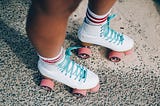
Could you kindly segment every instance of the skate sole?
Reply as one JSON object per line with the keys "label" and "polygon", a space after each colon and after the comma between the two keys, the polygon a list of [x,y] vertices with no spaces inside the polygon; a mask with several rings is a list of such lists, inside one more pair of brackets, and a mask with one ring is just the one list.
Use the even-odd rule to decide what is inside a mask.
{"label": "skate sole", "polygon": [[[122,58],[126,55],[132,54],[133,52],[133,48],[130,49],[126,51],[117,51],[111,50],[111,52],[110,52],[108,57],[107,57],[110,61],[114,62],[118,62],[121,61]],[[78,56],[81,58],[86,59],[90,57],[92,53],[91,52],[90,46],[94,44],[82,42],[81,45],[82,45],[82,49],[81,47],[78,51]],[[94,45],[96,45],[95,43]]]}
{"label": "skate sole", "polygon": [[[78,97],[82,97],[87,95],[88,91],[89,92],[93,93],[98,92],[99,88],[100,88],[100,84],[97,84],[97,86],[93,88],[89,89],[82,89],[72,88],[73,90],[72,89],[72,94],[73,94]],[[40,85],[43,89],[51,91],[49,90],[53,90],[55,85],[53,79],[49,78],[45,76],[43,76],[43,80],[42,78]]]}

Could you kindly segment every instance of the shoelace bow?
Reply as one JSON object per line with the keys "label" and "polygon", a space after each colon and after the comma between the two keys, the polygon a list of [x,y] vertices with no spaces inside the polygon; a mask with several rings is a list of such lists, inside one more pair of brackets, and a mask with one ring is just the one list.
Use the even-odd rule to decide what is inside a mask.
{"label": "shoelace bow", "polygon": [[122,46],[124,39],[124,38],[122,34],[117,32],[110,28],[110,21],[114,18],[115,18],[116,15],[114,14],[109,16],[108,16],[106,24],[104,24],[101,28],[101,32],[100,36],[103,37],[104,37],[104,39],[109,41],[110,42],[117,43],[117,45],[121,44]]}
{"label": "shoelace bow", "polygon": [[87,81],[86,80],[87,74],[87,69],[71,60],[70,61],[70,57],[72,54],[71,50],[72,52],[72,50],[80,48],[81,47],[69,47],[66,51],[65,55],[66,54],[64,61],[63,59],[63,62],[62,62],[58,65],[61,72],[65,72],[65,75],[68,75],[68,73],[71,79],[73,75],[77,76],[75,78],[75,81],[77,78],[80,82],[83,78],[83,82]]}

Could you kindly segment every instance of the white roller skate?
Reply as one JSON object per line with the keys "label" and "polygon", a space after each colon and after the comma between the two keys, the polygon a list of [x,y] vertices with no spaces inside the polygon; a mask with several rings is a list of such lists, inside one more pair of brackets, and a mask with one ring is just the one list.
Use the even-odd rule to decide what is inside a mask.
{"label": "white roller skate", "polygon": [[119,62],[124,54],[126,55],[131,53],[132,51],[133,45],[134,47],[134,42],[131,38],[127,36],[117,32],[110,28],[110,20],[115,17],[115,14],[113,15],[108,16],[106,23],[101,25],[92,25],[88,24],[84,21],[78,32],[78,37],[81,42],[83,47],[79,49],[78,55],[82,58],[87,58],[91,55],[91,51],[89,47],[91,45],[89,44],[94,44],[102,46],[108,48],[112,50],[109,55],[109,59],[114,62]]}
{"label": "white roller skate", "polygon": [[91,71],[84,67],[78,64],[73,61],[70,60],[71,52],[71,50],[76,49],[77,49],[77,47],[67,48],[66,52],[63,52],[63,55],[61,60],[55,63],[47,63],[45,62],[40,58],[38,62],[38,67],[40,72],[44,77],[44,79],[42,79],[41,84],[42,87],[48,87],[49,89],[53,89],[54,85],[53,79],[64,84],[72,88],[73,88],[73,93],[75,94],[79,94],[83,96],[86,96],[87,91],[90,92],[96,92],[98,91],[100,86],[99,85],[99,80],[98,76]]}

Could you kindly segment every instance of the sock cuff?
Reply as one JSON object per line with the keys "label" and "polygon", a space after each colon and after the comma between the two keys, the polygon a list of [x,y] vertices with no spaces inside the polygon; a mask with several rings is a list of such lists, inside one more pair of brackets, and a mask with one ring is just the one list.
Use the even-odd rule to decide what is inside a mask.
{"label": "sock cuff", "polygon": [[93,12],[89,9],[89,6],[87,9],[87,14],[97,18],[97,19],[101,19],[106,17],[110,14],[111,10],[111,8],[106,14],[102,15],[98,15]]}
{"label": "sock cuff", "polygon": [[111,10],[110,8],[110,11],[103,15],[98,15],[93,12],[89,9],[89,6],[87,9],[86,16],[85,20],[88,24],[97,25],[105,23]]}
{"label": "sock cuff", "polygon": [[63,58],[64,52],[63,47],[62,47],[59,53],[56,57],[50,58],[48,58],[41,56],[38,54],[39,58],[41,58],[44,62],[49,63],[55,63]]}

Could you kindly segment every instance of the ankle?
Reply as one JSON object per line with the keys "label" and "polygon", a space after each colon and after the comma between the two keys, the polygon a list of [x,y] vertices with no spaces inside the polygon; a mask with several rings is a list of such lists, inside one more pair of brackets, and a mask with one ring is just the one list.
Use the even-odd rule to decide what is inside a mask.
{"label": "ankle", "polygon": [[94,25],[100,25],[105,23],[111,10],[105,14],[101,15],[97,15],[96,13],[92,12],[92,10],[90,10],[89,6],[87,9],[86,16],[84,21],[89,24]]}
{"label": "ankle", "polygon": [[53,64],[58,62],[63,59],[64,55],[64,51],[62,47],[58,55],[52,58],[47,58],[42,56],[38,54],[39,57],[41,61],[42,61],[49,64]]}

